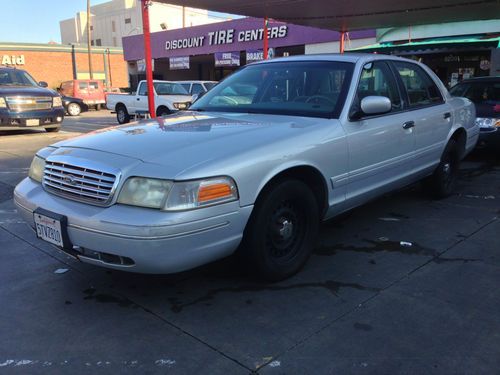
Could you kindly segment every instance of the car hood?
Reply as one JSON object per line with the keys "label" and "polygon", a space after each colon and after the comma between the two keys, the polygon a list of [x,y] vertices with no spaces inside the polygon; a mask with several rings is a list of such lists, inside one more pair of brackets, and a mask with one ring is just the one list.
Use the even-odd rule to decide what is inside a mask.
{"label": "car hood", "polygon": [[52,97],[58,94],[52,90],[46,88],[31,86],[0,86],[0,95],[5,96],[18,96],[22,95],[33,96],[48,96]]}
{"label": "car hood", "polygon": [[[316,118],[271,115],[204,113],[183,111],[166,117],[98,130],[79,137],[57,143],[55,147],[75,148],[102,151],[140,160],[144,162],[164,165],[169,174],[177,175],[184,170],[209,162],[224,161],[247,152],[255,152],[259,149],[295,137],[302,139],[304,134],[311,128],[323,129],[330,128],[326,126],[331,120]],[[282,150],[289,154],[292,150]]]}

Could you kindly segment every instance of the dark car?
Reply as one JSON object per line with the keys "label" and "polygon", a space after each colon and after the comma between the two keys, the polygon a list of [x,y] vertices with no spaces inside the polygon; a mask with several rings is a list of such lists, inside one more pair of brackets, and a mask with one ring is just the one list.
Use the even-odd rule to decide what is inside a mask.
{"label": "dark car", "polygon": [[479,78],[468,79],[461,82],[455,86],[450,90],[451,95],[466,97],[474,103],[476,108],[476,122],[480,128],[480,134],[477,146],[478,148],[490,147],[494,148],[500,146],[500,77],[483,77]]}
{"label": "dark car", "polygon": [[80,112],[85,112],[89,109],[88,105],[84,103],[83,99],[67,96],[62,96],[63,105],[65,109],[66,113],[67,113],[71,116],[78,116],[82,113]]}
{"label": "dark car", "polygon": [[19,69],[7,67],[0,67],[0,131],[33,128],[45,128],[46,131],[51,132],[58,131],[64,118],[64,110],[61,97],[54,91],[47,88],[47,83],[43,82],[37,83],[26,71]]}

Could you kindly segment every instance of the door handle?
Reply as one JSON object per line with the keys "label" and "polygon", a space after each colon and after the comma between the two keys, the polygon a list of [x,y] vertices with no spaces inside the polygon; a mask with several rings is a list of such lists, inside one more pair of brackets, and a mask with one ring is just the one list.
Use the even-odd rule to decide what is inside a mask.
{"label": "door handle", "polygon": [[415,122],[413,121],[408,121],[403,124],[403,129],[407,130],[408,129],[413,128],[415,126]]}
{"label": "door handle", "polygon": [[451,118],[451,113],[449,112],[445,112],[443,116],[444,116],[444,119],[448,119]]}

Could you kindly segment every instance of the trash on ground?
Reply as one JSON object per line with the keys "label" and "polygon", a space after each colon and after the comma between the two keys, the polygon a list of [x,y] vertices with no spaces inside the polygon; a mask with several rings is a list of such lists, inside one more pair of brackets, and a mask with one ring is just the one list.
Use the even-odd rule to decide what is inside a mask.
{"label": "trash on ground", "polygon": [[64,268],[61,268],[57,269],[53,272],[56,274],[63,274],[69,271],[68,269]]}
{"label": "trash on ground", "polygon": [[400,221],[400,219],[392,217],[380,217],[379,220],[384,221],[392,221],[396,222]]}
{"label": "trash on ground", "polygon": [[378,240],[382,242],[386,242],[389,241],[389,238],[385,237],[379,237]]}
{"label": "trash on ground", "polygon": [[400,246],[405,247],[410,247],[414,245],[410,242],[402,241],[400,241]]}

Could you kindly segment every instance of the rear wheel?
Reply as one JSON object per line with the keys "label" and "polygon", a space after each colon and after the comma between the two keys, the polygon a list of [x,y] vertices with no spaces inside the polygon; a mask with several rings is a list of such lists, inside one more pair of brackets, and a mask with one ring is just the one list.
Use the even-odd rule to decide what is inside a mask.
{"label": "rear wheel", "polygon": [[68,106],[67,111],[70,116],[79,116],[81,112],[81,108],[79,104],[77,103],[70,103]]}
{"label": "rear wheel", "polygon": [[319,223],[318,205],[314,195],[307,185],[297,180],[284,180],[267,189],[258,200],[245,230],[243,241],[239,253],[249,272],[267,280],[276,281],[292,276],[305,264],[314,246],[317,235]]}
{"label": "rear wheel", "polygon": [[458,178],[460,163],[460,151],[457,143],[455,140],[451,139],[448,143],[442,155],[440,163],[432,175],[428,177],[425,182],[425,186],[427,190],[434,198],[439,199],[450,196],[453,192],[455,190]]}
{"label": "rear wheel", "polygon": [[130,116],[125,106],[121,105],[116,108],[116,114],[118,123],[121,124],[129,123],[130,121]]}

